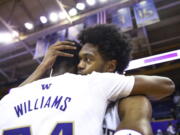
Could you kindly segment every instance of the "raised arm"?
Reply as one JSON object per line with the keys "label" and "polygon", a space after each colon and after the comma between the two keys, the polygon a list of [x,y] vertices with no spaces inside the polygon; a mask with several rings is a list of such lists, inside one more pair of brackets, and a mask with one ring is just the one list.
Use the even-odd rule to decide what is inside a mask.
{"label": "raised arm", "polygon": [[148,99],[144,96],[132,96],[125,98],[121,100],[120,100],[118,108],[119,113],[121,121],[121,122],[117,130],[128,129],[134,130],[137,131],[143,135],[153,135],[153,134],[150,122],[151,120],[152,112],[152,108],[150,103]]}
{"label": "raised arm", "polygon": [[135,75],[135,83],[132,91],[130,95],[144,95],[148,97],[149,99],[154,100],[159,100],[170,95],[174,92],[175,88],[175,86],[172,80],[166,77],[154,76],[137,75],[136,77]]}
{"label": "raised arm", "polygon": [[71,49],[75,49],[77,48],[71,45],[75,44],[72,42],[66,41],[62,41],[64,42],[58,42],[48,48],[48,50],[44,58],[43,59],[43,60],[33,73],[22,83],[19,86],[19,87],[24,85],[30,83],[39,79],[52,67],[55,62],[55,61],[58,56],[73,57],[73,55],[71,54],[66,53],[62,52],[62,50]]}

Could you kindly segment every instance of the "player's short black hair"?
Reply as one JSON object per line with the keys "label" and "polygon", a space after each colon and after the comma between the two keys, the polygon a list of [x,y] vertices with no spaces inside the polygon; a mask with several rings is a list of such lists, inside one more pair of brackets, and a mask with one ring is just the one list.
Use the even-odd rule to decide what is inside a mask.
{"label": "player's short black hair", "polygon": [[101,24],[91,27],[87,28],[83,30],[79,33],[78,38],[83,47],[84,43],[90,43],[94,45],[95,46],[97,46],[98,50],[104,59],[105,60],[110,60],[114,59],[117,60],[117,65],[116,70],[118,73],[122,73],[128,65],[129,62],[131,57],[131,47],[129,38],[121,32],[120,31],[115,25],[111,24]]}
{"label": "player's short black hair", "polygon": [[59,66],[62,62],[67,62],[65,63],[69,66],[67,67],[75,66],[76,64],[76,67],[79,62],[79,52],[81,48],[80,44],[73,40],[65,40],[68,41],[76,43],[75,44],[71,46],[75,46],[77,48],[74,50],[71,49],[67,50],[69,49],[62,51],[66,53],[72,54],[75,56],[71,57],[65,57],[61,56],[57,57],[55,62],[53,66],[53,68],[55,68]]}

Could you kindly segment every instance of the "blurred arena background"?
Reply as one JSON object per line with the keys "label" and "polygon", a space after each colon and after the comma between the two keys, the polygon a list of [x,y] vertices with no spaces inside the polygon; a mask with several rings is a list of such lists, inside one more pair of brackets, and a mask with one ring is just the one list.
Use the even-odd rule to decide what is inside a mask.
{"label": "blurred arena background", "polygon": [[180,0],[60,0],[62,1],[53,0],[0,0],[0,98],[7,94],[10,88],[17,86],[32,73],[41,60],[46,51],[47,47],[51,45],[58,40],[63,40],[67,38],[76,40],[76,37],[79,31],[84,28],[95,24],[112,23],[117,24],[120,30],[131,35],[133,44],[133,58],[126,72],[128,74],[137,74],[158,75],[170,77],[176,83],[176,92],[170,97],[158,102],[152,103],[153,107],[153,114],[152,125],[155,135],[160,128],[165,133],[170,121],[176,129],[177,134],[180,133],[180,53]]}

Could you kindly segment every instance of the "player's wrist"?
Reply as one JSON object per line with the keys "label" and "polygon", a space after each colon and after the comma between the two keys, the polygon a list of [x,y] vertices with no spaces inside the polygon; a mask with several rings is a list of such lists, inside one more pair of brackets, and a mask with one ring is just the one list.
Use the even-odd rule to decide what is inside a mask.
{"label": "player's wrist", "polygon": [[116,134],[113,135],[142,135],[142,134],[134,130],[128,129],[123,129],[121,130],[120,130],[114,133]]}
{"label": "player's wrist", "polygon": [[51,68],[52,66],[46,61],[41,61],[43,62],[39,64],[41,65],[38,66],[39,69],[43,69],[46,70]]}

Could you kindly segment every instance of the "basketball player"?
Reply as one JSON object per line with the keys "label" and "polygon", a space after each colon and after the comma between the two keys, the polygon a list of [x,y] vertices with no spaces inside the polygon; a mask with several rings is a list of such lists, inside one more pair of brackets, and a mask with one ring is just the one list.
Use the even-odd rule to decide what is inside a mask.
{"label": "basketball player", "polygon": [[[65,72],[72,72],[76,71],[77,66],[77,59],[72,60],[72,59],[69,60],[61,58],[57,58],[62,62],[58,63],[55,63],[55,66],[60,66],[56,72],[60,72],[65,74],[57,76],[38,80],[18,88],[11,89],[10,93],[3,98],[0,102],[0,135],[50,135],[48,134],[56,135],[102,135],[102,124],[107,105],[109,104],[109,102],[115,101],[120,98],[128,96],[130,94],[140,94],[138,88],[141,84],[135,84],[135,78],[137,77],[120,75],[112,73],[102,73],[94,72],[89,75],[76,75],[71,73],[63,73]],[[53,46],[54,48],[59,49],[59,46]],[[72,64],[75,65],[72,69]],[[55,71],[57,69],[54,67]]]}
{"label": "basketball player", "polygon": [[[129,62],[130,54],[130,45],[128,39],[121,33],[119,31],[114,25],[110,25],[104,24],[106,25],[96,25],[95,27],[91,27],[84,30],[80,33],[79,38],[80,41],[83,46],[80,52],[80,62],[78,66],[80,74],[87,74],[93,71],[102,72],[117,72],[122,74],[127,66]],[[146,97],[142,96],[135,96],[133,97],[125,98],[118,104],[108,109],[105,118],[105,134],[110,135],[115,132],[116,129],[131,129],[138,131],[145,135],[153,135],[150,124],[151,116],[152,111],[150,103]],[[150,90],[154,95],[151,95],[150,99],[154,98],[159,99],[163,98],[166,94],[161,92],[165,90],[163,85],[167,83],[171,84],[172,82],[165,78],[159,78],[154,76],[151,79],[159,85],[159,83],[162,83],[162,89],[154,88],[150,87]],[[119,112],[121,120],[121,124],[119,121],[118,112]],[[146,75],[141,78],[142,79],[146,79]],[[117,106],[119,106],[119,110],[117,112]],[[148,88],[146,88],[146,92],[148,91]],[[142,87],[149,87],[150,86],[144,86]]]}

